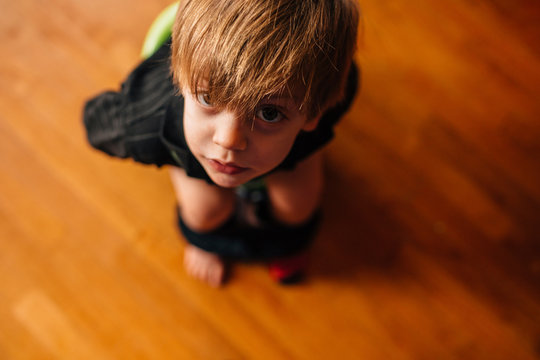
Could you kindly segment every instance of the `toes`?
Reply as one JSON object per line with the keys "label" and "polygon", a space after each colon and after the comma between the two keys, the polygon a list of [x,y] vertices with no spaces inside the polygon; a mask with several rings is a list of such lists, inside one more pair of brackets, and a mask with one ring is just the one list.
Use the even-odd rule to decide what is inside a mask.
{"label": "toes", "polygon": [[214,287],[219,287],[223,282],[225,270],[224,269],[225,265],[219,256],[213,254],[192,246],[187,246],[184,255],[184,267],[189,275]]}
{"label": "toes", "polygon": [[209,282],[212,286],[217,287],[223,283],[223,280],[224,268],[222,265],[220,266],[213,265],[212,267],[208,269],[208,276]]}

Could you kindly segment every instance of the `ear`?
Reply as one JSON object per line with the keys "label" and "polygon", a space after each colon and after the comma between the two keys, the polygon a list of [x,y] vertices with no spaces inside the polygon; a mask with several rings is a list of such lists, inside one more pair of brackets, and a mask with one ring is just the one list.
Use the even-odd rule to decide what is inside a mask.
{"label": "ear", "polygon": [[315,130],[318,125],[320,119],[322,115],[317,115],[316,117],[309,119],[307,119],[303,127],[302,128],[303,131],[307,131],[307,132]]}

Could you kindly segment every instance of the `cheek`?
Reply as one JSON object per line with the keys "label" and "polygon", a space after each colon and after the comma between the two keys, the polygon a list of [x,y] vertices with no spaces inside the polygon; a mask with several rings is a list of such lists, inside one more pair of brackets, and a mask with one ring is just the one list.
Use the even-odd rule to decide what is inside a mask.
{"label": "cheek", "polygon": [[196,149],[200,149],[204,146],[205,142],[209,135],[210,131],[207,124],[194,113],[187,109],[184,113],[184,135],[186,139],[188,146],[192,151]]}
{"label": "cheek", "polygon": [[289,134],[288,136],[272,137],[262,137],[258,139],[253,139],[253,146],[251,150],[253,154],[262,167],[268,168],[272,168],[280,164],[286,157],[289,153],[296,138],[296,134]]}

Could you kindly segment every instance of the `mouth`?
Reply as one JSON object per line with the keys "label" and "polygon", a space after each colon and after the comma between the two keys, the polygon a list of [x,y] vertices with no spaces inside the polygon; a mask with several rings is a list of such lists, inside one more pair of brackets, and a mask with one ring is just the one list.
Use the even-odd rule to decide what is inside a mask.
{"label": "mouth", "polygon": [[237,165],[233,163],[227,163],[214,159],[208,159],[208,162],[211,167],[216,171],[225,174],[230,175],[234,175],[242,173],[248,170],[249,168],[242,167]]}

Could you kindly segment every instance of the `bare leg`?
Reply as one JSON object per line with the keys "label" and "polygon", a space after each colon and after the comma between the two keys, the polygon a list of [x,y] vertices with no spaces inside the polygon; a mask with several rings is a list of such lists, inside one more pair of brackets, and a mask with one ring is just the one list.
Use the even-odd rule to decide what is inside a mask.
{"label": "bare leg", "polygon": [[323,186],[322,155],[319,151],[297,165],[295,169],[291,171],[282,171],[271,174],[265,179],[270,200],[272,213],[276,219],[286,224],[293,225],[301,224],[312,216],[319,206]]}
{"label": "bare leg", "polygon": [[[231,216],[235,206],[235,195],[233,191],[208,184],[201,180],[188,177],[182,169],[176,168],[171,168],[170,173],[180,207],[180,215],[188,227],[195,231],[200,232],[210,231],[220,226]],[[216,287],[222,284],[225,276],[225,265],[222,259],[217,255],[188,244],[185,249],[184,258],[184,266],[188,274],[212,286]]]}

